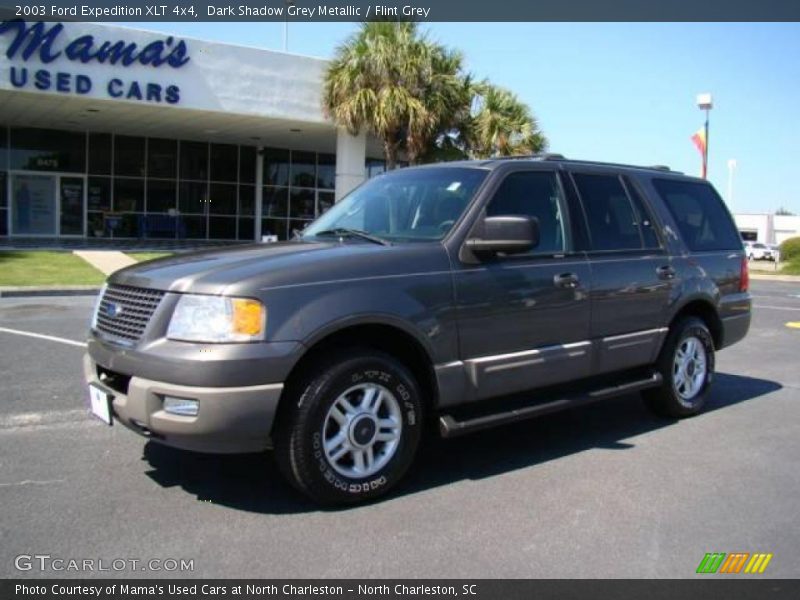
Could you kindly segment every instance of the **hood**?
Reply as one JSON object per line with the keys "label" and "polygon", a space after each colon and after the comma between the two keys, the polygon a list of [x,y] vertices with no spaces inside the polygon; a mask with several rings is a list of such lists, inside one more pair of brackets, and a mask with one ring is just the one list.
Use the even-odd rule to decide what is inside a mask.
{"label": "hood", "polygon": [[297,241],[239,246],[177,255],[136,264],[116,272],[109,277],[109,283],[176,292],[187,292],[211,294],[254,295],[273,287],[363,278],[373,276],[406,274],[411,270],[418,272],[449,269],[446,249],[440,244],[406,244],[382,246],[366,242],[333,240],[322,242]]}

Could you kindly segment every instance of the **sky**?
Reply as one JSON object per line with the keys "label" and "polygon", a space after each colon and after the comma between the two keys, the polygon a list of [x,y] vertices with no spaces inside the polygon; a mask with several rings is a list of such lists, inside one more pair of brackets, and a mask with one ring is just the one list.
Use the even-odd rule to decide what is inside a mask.
{"label": "sky", "polygon": [[[711,92],[715,105],[710,115],[709,178],[735,213],[770,213],[781,207],[800,213],[800,23],[623,23],[433,23],[422,26],[434,40],[463,51],[466,69],[476,77],[509,88],[530,106],[550,144],[549,150],[573,158],[651,165],[657,164],[695,175],[700,174],[700,154],[689,138],[704,124],[704,114],[695,104],[697,93]],[[284,23],[138,23],[131,26],[209,40],[282,50]],[[354,23],[290,23],[288,50],[293,53],[328,58],[358,25]],[[729,160],[735,160],[731,194]]]}

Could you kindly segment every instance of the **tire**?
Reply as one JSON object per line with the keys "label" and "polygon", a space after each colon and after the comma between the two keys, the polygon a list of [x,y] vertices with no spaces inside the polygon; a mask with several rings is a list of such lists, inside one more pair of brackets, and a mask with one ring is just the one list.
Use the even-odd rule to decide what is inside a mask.
{"label": "tire", "polygon": [[310,368],[313,372],[284,399],[290,401],[275,433],[275,452],[278,465],[285,477],[299,490],[321,505],[346,505],[374,499],[386,493],[399,482],[413,461],[420,441],[423,422],[423,403],[417,382],[406,367],[390,356],[373,350],[352,350],[332,361],[321,362]]}
{"label": "tire", "polygon": [[704,321],[695,317],[685,317],[673,323],[655,366],[662,376],[663,382],[660,387],[643,392],[644,399],[650,408],[657,414],[671,418],[683,418],[693,416],[701,412],[706,403],[713,379],[715,360],[713,337]]}

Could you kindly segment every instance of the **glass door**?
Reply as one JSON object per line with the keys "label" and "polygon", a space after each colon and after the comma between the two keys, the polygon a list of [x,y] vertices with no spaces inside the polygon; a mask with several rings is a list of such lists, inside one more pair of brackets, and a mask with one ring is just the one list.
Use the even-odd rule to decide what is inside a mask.
{"label": "glass door", "polygon": [[76,176],[59,176],[59,197],[60,227],[59,236],[84,236],[84,196],[85,184],[84,177]]}
{"label": "glass door", "polygon": [[12,198],[11,207],[12,211],[11,232],[14,235],[50,236],[57,235],[57,200],[56,189],[57,177],[53,175],[47,175],[16,173],[12,175]]}

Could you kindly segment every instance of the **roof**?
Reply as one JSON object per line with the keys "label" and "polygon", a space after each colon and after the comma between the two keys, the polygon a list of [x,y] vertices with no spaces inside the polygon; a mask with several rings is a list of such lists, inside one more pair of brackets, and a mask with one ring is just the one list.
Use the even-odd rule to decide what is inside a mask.
{"label": "roof", "polygon": [[[569,159],[559,154],[546,153],[540,154],[502,157],[487,159],[466,160],[449,162],[445,163],[447,166],[481,168],[492,170],[506,164],[519,161],[530,161],[540,163],[552,163],[560,166],[579,167],[583,166],[598,167],[605,167],[617,170],[627,170],[639,172],[653,172],[661,174],[685,175],[681,172],[671,170],[668,166],[658,165],[646,166],[618,163],[597,161]],[[434,163],[428,166],[442,165],[444,163]]]}

